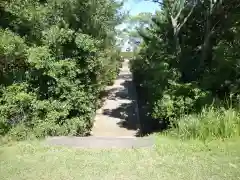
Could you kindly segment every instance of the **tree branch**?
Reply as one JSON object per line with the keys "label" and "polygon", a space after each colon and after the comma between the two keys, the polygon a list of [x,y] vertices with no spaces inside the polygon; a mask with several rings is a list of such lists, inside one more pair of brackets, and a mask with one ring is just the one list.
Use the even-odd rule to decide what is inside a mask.
{"label": "tree branch", "polygon": [[183,22],[179,25],[178,26],[178,30],[180,30],[185,23],[186,23],[188,19],[191,15],[192,14],[194,9],[196,5],[196,2],[192,7],[190,11],[186,17],[184,18]]}

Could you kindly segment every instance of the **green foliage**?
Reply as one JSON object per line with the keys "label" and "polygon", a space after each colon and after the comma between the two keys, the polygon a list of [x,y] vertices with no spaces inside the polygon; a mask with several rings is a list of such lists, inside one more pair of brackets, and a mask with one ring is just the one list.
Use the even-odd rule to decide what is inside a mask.
{"label": "green foliage", "polygon": [[134,55],[134,53],[132,52],[121,52],[121,56],[124,58],[132,58]]}
{"label": "green foliage", "polygon": [[[181,0],[173,2],[170,0],[162,0],[162,11],[153,16],[151,26],[144,31],[139,32],[144,41],[139,52],[131,62],[131,68],[134,75],[134,80],[144,93],[146,102],[145,103],[149,110],[152,118],[159,122],[173,123],[175,127],[180,126],[178,119],[183,116],[190,114],[195,114],[202,112],[202,108],[208,106],[224,106],[226,98],[233,94],[234,100],[233,105],[239,104],[238,99],[240,87],[239,64],[240,54],[238,49],[240,48],[240,26],[238,13],[240,5],[236,0],[231,3],[228,1],[211,1],[207,0],[190,2]],[[203,115],[195,115],[185,119],[185,124],[192,117],[197,121],[201,121],[202,118],[207,121],[208,112]],[[221,119],[226,117],[222,110],[214,110],[213,112],[222,116],[215,121],[226,121]],[[210,124],[199,122],[200,126],[210,126]],[[215,136],[229,136],[222,133],[220,133]],[[229,123],[240,122],[237,120],[227,122]],[[203,135],[205,138],[211,135]]]}
{"label": "green foliage", "polygon": [[188,84],[184,83],[186,84],[171,84],[166,91],[162,92],[163,96],[159,98],[156,99],[160,99],[155,102],[155,103],[153,107],[153,111],[152,116],[156,119],[174,119],[179,118],[180,115],[187,114],[200,111],[203,104],[208,104],[212,102],[212,98],[211,93],[200,90],[196,85],[194,88],[194,85],[189,83]]}
{"label": "green foliage", "polygon": [[16,139],[23,139],[29,137],[42,137],[50,135],[54,136],[59,135],[85,135],[89,133],[93,124],[93,117],[98,104],[100,93],[105,87],[113,81],[118,73],[121,62],[120,55],[118,49],[114,48],[115,42],[115,26],[121,22],[121,16],[117,13],[122,4],[111,0],[101,0],[101,4],[91,0],[63,0],[59,1],[53,0],[46,1],[34,0],[29,0],[23,1],[17,0],[15,1],[6,1],[0,3],[0,73],[1,79],[0,83],[1,87],[0,100],[0,135],[8,135]]}
{"label": "green foliage", "polygon": [[8,30],[4,30],[0,29],[0,83],[5,83],[3,84],[12,83],[14,79],[16,81],[17,81],[22,79],[24,75],[21,73],[26,65],[26,60],[25,62],[27,45],[25,43],[24,39],[19,36],[16,34]]}
{"label": "green foliage", "polygon": [[210,107],[211,108],[205,108],[198,114],[194,114],[181,117],[176,123],[177,123],[177,128],[175,128],[171,130],[171,134],[179,136],[181,138],[195,138],[203,140],[214,138],[229,138],[236,137],[240,136],[240,114],[239,110],[236,110],[231,108],[227,109],[223,108],[218,108],[218,109]]}

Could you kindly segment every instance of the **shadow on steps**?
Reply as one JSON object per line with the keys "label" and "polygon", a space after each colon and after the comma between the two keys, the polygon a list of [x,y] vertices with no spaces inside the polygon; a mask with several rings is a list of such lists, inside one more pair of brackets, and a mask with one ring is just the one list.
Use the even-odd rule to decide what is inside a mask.
{"label": "shadow on steps", "polygon": [[[139,130],[139,126],[138,117],[135,110],[136,106],[135,94],[133,82],[131,80],[127,80],[120,84],[123,86],[122,90],[115,92],[110,92],[109,97],[108,99],[113,100],[121,100],[126,101],[127,99],[127,102],[121,104],[121,105],[114,109],[105,109],[103,110],[103,114],[108,116],[111,117],[120,119],[122,120],[118,123],[117,123],[119,127],[128,129],[129,130],[134,130],[138,131]],[[137,132],[137,136],[139,136],[139,134],[141,133]]]}

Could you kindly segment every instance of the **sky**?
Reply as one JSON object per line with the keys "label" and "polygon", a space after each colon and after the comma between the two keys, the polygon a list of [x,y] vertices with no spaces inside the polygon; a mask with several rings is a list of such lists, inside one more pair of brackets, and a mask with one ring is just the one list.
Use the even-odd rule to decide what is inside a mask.
{"label": "sky", "polygon": [[142,12],[149,12],[153,13],[158,9],[159,9],[158,5],[155,3],[151,2],[151,0],[148,1],[144,0],[127,0],[124,5],[124,9],[129,10],[130,10],[130,15],[136,15]]}
{"label": "sky", "polygon": [[[136,15],[143,12],[148,12],[153,13],[160,8],[159,7],[155,2],[154,4],[151,0],[145,1],[147,0],[126,0],[126,1],[123,8],[124,11],[129,11],[129,14],[132,16]],[[117,29],[123,29],[127,26],[124,24],[122,24],[118,26]],[[123,49],[125,49],[129,46],[127,42],[125,42],[125,43],[122,48]]]}
{"label": "sky", "polygon": [[[158,8],[159,10],[159,6],[155,3],[154,3],[150,0],[126,0],[126,2],[124,4],[123,11],[129,11],[129,14],[132,16],[136,15],[142,12],[147,12],[154,13]],[[122,29],[126,26],[123,24],[119,26],[118,29]]]}

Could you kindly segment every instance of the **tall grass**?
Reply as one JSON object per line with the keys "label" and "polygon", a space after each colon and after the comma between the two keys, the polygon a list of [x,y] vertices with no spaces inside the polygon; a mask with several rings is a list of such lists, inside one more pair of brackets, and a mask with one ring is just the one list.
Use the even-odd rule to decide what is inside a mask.
{"label": "tall grass", "polygon": [[177,126],[171,130],[171,133],[173,133],[181,138],[195,138],[203,140],[215,138],[228,138],[233,137],[240,136],[240,111],[236,109],[232,108],[221,108],[207,107],[209,108],[204,108],[201,113],[184,116],[177,121],[176,124]]}

